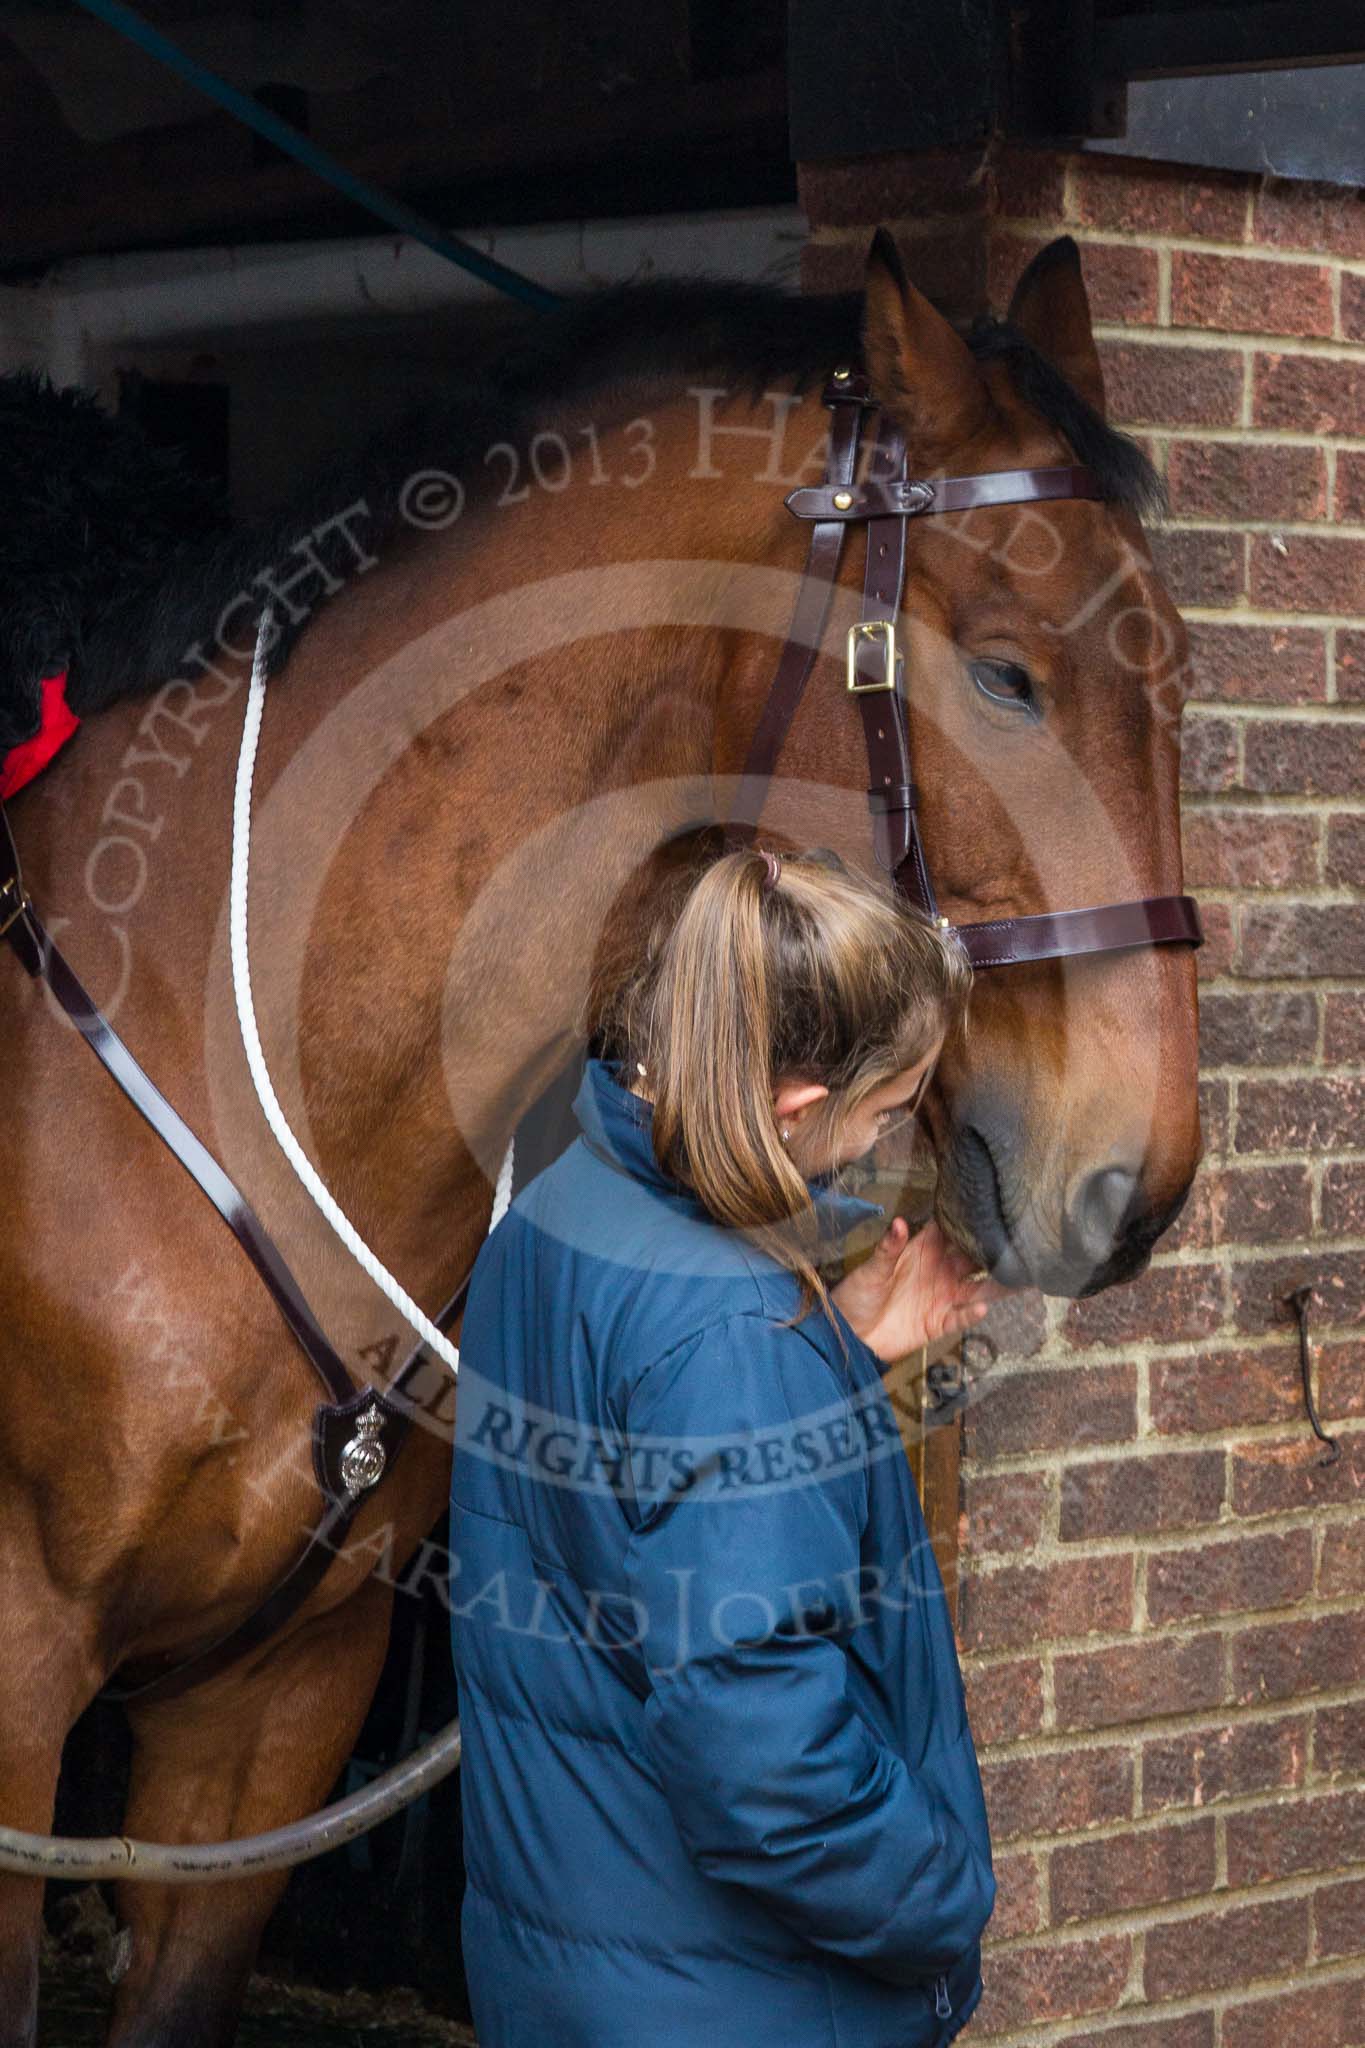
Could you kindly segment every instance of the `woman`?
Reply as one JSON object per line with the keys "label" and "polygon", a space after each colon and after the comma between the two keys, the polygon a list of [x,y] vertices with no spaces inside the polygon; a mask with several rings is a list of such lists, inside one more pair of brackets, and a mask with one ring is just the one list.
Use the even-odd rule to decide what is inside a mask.
{"label": "woman", "polygon": [[961,1026],[970,969],[955,942],[877,883],[821,851],[785,858],[742,850],[708,867],[613,1004],[574,1104],[582,1135],[520,1194],[479,1255],[465,1316],[452,1495],[452,1628],[463,1724],[464,1956],[480,2048],[936,2048],[959,2032],[980,1997],[979,1938],[995,1901],[987,1823],[943,1587],[880,1373],[920,1343],[973,1325],[997,1291],[931,1226],[913,1240],[897,1217],[863,1265],[831,1287],[824,1276],[852,1225],[883,1210],[838,1188],[837,1170],[913,1113],[946,1036]]}

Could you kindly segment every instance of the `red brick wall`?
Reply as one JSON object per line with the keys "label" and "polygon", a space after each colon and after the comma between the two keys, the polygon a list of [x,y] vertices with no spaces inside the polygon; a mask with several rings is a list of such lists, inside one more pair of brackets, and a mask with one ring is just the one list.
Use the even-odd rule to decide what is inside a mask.
{"label": "red brick wall", "polygon": [[[1058,231],[1077,236],[1100,328],[1113,416],[1145,439],[1169,481],[1174,518],[1156,543],[1192,631],[1196,684],[1186,726],[1188,878],[1207,908],[1202,1017],[1208,1157],[1185,1217],[1143,1281],[1083,1304],[1018,1302],[991,1385],[964,1422],[961,1626],[1001,1884],[977,2037],[1107,2048],[1342,2048],[1365,2040],[1365,905],[1365,205],[1359,194],[1103,159],[1014,152],[991,161],[897,158],[806,168],[810,288],[856,283],[871,221],[894,225],[915,278],[965,309],[1005,297],[1024,257]],[[1277,1296],[1313,1280],[1317,1397],[1344,1454],[1327,1470],[1304,1419],[1293,1333]]]}

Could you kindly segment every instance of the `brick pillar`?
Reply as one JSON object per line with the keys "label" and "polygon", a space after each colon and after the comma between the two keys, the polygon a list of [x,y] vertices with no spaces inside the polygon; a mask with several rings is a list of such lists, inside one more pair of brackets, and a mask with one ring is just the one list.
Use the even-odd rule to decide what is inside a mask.
{"label": "brick pillar", "polygon": [[[1186,721],[1187,877],[1206,905],[1202,1022],[1208,1157],[1185,1217],[1142,1281],[1081,1304],[1019,1298],[1000,1322],[1003,1374],[964,1421],[961,1633],[996,1842],[1000,1891],[976,2036],[1078,2048],[1340,2048],[1365,2041],[1365,966],[1365,204],[1356,192],[1075,154],[1007,150],[989,159],[902,156],[805,167],[808,289],[856,286],[872,224],[894,228],[913,279],[961,314],[1003,300],[1024,259],[1064,230],[1080,242],[1115,421],[1142,437],[1169,481],[1173,518],[1155,542],[1192,632],[1196,685]],[[1318,1402],[1343,1454],[1327,1469],[1305,1420],[1286,1291],[1312,1281]]]}

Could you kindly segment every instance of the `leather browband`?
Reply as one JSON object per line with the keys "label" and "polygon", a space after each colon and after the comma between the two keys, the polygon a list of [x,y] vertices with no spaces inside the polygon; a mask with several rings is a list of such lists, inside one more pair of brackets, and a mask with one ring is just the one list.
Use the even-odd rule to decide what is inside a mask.
{"label": "leather browband", "polygon": [[795,488],[783,502],[798,519],[854,521],[887,516],[906,518],[929,513],[944,514],[1022,502],[1073,499],[1103,501],[1105,493],[1093,471],[1081,465],[994,472],[936,479],[891,478],[842,488],[828,485]]}

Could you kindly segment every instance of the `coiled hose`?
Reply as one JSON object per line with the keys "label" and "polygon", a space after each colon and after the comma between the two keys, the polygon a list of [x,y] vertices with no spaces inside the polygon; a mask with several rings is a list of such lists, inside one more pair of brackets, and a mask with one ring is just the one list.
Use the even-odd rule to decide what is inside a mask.
{"label": "coiled hose", "polygon": [[292,1867],[322,1855],[365,1833],[451,1774],[460,1763],[461,1743],[459,1720],[454,1720],[433,1739],[370,1784],[308,1818],[258,1835],[215,1844],[156,1844],[118,1837],[87,1839],[48,1836],[0,1826],[0,1871],[40,1879],[140,1881],[179,1884],[217,1883]]}

